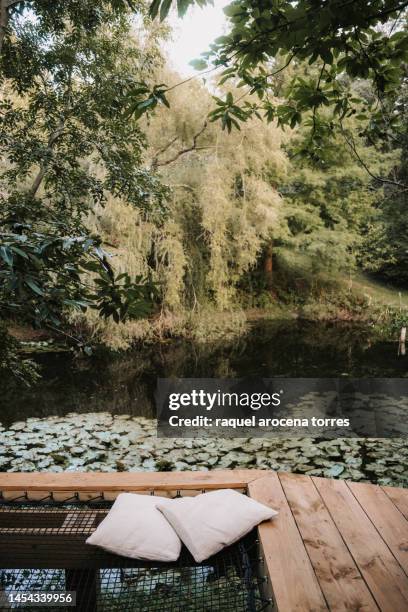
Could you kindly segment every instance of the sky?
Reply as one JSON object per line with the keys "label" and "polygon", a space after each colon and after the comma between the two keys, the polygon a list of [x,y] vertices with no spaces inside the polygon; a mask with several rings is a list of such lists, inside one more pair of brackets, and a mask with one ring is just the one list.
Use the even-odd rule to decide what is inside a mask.
{"label": "sky", "polygon": [[225,34],[226,19],[222,9],[231,1],[229,0],[214,0],[214,6],[208,6],[202,9],[196,6],[191,7],[183,19],[180,19],[176,14],[172,14],[169,19],[170,24],[173,29],[172,41],[166,43],[165,47],[172,67],[176,69],[182,77],[188,77],[197,73],[193,67],[189,65],[190,61],[199,57],[202,52],[206,51],[215,38]]}

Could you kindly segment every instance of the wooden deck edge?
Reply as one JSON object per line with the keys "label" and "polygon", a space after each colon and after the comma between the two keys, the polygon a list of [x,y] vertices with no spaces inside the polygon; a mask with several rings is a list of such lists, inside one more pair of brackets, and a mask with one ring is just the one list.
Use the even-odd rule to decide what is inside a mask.
{"label": "wooden deck edge", "polygon": [[236,469],[238,470],[214,470],[207,472],[120,472],[113,473],[73,472],[58,473],[38,472],[0,473],[0,491],[7,492],[16,491],[85,492],[149,491],[154,489],[169,490],[204,490],[222,488],[246,489],[250,482],[266,475],[265,470]]}
{"label": "wooden deck edge", "polygon": [[[303,543],[287,500],[277,472],[269,470],[248,485],[248,491],[251,498],[278,511],[278,515],[271,521],[265,521],[258,526],[259,549],[263,559],[264,583],[264,593],[269,599],[269,609],[281,612],[314,610],[312,612],[327,612],[327,607],[313,568]],[[306,583],[307,588],[303,588]]]}
{"label": "wooden deck edge", "polygon": [[[272,612],[277,606],[276,598],[272,583],[271,569],[268,560],[268,551],[267,542],[269,534],[263,530],[262,525],[257,527],[257,542],[259,565],[261,576],[260,588],[262,596],[267,600],[266,612]],[[248,493],[251,498],[260,503],[268,505],[269,497],[265,493],[273,484],[274,480],[270,478],[270,471],[264,471],[254,480],[248,484]]]}

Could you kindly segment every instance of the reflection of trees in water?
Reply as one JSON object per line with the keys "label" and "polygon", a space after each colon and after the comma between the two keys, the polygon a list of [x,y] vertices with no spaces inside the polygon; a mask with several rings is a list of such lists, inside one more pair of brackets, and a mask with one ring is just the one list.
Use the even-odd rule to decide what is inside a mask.
{"label": "reflection of trees in water", "polygon": [[391,344],[377,342],[373,330],[366,326],[347,323],[328,323],[293,320],[289,321],[264,321],[253,324],[246,335],[234,341],[199,344],[183,341],[170,341],[142,348],[132,353],[121,354],[105,353],[92,358],[74,358],[69,354],[43,354],[38,359],[42,365],[43,380],[36,386],[26,390],[19,388],[10,389],[2,394],[1,419],[6,423],[30,416],[45,416],[73,411],[80,412],[106,411],[119,414],[127,413],[143,416],[154,416],[154,394],[158,377],[203,378],[238,378],[242,376],[337,377],[342,375],[383,377],[407,375],[405,358],[397,358],[397,347]]}
{"label": "reflection of trees in water", "polygon": [[[406,370],[406,364],[396,359],[396,348],[389,344],[378,341],[373,330],[366,325],[357,325],[353,323],[336,323],[314,322],[295,320],[291,322],[273,322],[254,325],[244,358],[251,374],[256,374],[256,367],[264,375],[307,376],[316,376],[335,377],[346,374],[354,376],[402,376]],[[251,348],[256,350],[252,353]]]}

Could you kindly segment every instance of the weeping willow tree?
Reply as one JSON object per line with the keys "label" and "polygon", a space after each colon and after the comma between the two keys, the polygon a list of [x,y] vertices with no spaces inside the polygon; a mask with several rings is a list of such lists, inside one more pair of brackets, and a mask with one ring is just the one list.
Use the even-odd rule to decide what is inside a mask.
{"label": "weeping willow tree", "polygon": [[[272,124],[266,125],[255,119],[228,136],[217,123],[209,123],[206,118],[212,103],[211,94],[203,84],[193,81],[182,87],[178,87],[169,93],[170,108],[158,109],[145,123],[144,127],[149,145],[145,160],[146,168],[157,173],[170,190],[165,217],[156,220],[129,206],[119,198],[109,198],[104,207],[95,207],[89,219],[89,226],[102,235],[107,243],[115,249],[114,264],[118,272],[125,270],[133,274],[150,274],[161,290],[161,314],[153,321],[130,322],[114,328],[109,322],[101,324],[89,313],[87,318],[102,331],[104,339],[114,346],[124,346],[134,339],[155,334],[159,328],[184,333],[188,332],[187,319],[195,314],[195,328],[200,328],[196,318],[205,319],[210,311],[231,313],[240,309],[237,288],[241,280],[255,265],[272,239],[277,239],[286,231],[282,213],[282,199],[276,187],[285,179],[288,166],[287,158],[282,149],[283,132]],[[179,77],[167,71],[157,79],[177,82]]]}
{"label": "weeping willow tree", "polygon": [[[282,131],[274,122],[267,124],[254,118],[242,124],[240,130],[224,131],[220,122],[208,122],[208,113],[213,103],[210,86],[193,80],[168,92],[170,108],[158,108],[142,124],[149,144],[144,161],[147,170],[158,174],[169,190],[165,216],[156,219],[130,207],[121,198],[110,198],[104,207],[94,207],[88,223],[115,251],[114,265],[119,273],[126,270],[135,275],[150,275],[160,288],[160,313],[155,318],[118,325],[98,321],[90,312],[87,319],[111,346],[122,348],[139,339],[154,338],[160,333],[207,335],[224,314],[227,324],[240,330],[242,309],[285,301],[290,293],[320,290],[322,273],[333,278],[353,268],[362,240],[362,231],[368,219],[374,218],[376,204],[382,193],[382,188],[372,180],[367,168],[376,174],[386,175],[393,163],[394,156],[370,146],[355,133],[352,119],[344,125],[349,134],[353,134],[354,152],[343,138],[328,136],[322,140],[318,160],[298,153],[307,148],[308,131],[300,129]],[[155,76],[157,82],[179,83],[180,77],[165,68]]]}

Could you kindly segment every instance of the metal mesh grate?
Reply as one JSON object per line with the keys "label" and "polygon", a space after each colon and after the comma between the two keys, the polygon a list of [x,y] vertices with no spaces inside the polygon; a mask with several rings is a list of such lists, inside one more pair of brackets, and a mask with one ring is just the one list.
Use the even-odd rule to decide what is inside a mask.
{"label": "metal mesh grate", "polygon": [[[41,592],[75,591],[77,595],[77,610],[85,611],[196,612],[258,612],[267,608],[269,602],[261,596],[260,579],[257,574],[258,563],[256,533],[250,534],[236,544],[198,565],[184,547],[177,563],[146,562],[124,558],[85,544],[85,540],[105,516],[111,504],[99,498],[82,504],[74,497],[71,502],[56,503],[49,499],[35,504],[23,500],[0,503],[0,569],[0,591]],[[35,607],[36,610],[74,610],[70,608]],[[10,610],[10,606],[0,605],[0,610]]]}

